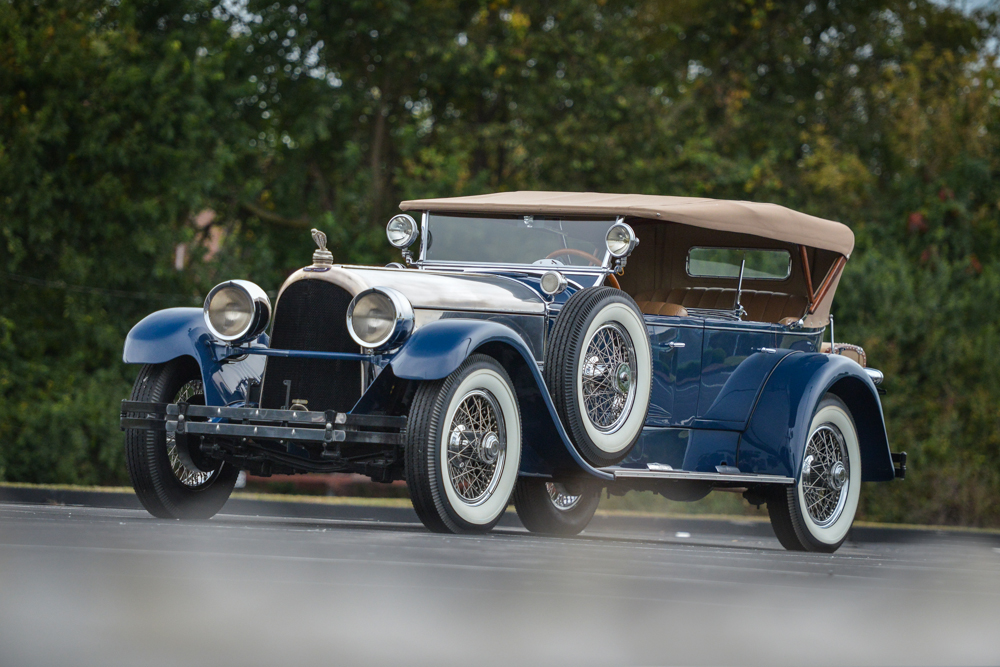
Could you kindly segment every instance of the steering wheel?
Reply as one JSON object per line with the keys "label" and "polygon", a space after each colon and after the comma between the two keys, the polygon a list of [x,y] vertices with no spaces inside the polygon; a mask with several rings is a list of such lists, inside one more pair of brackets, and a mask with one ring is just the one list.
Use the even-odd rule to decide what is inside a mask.
{"label": "steering wheel", "polygon": [[[561,255],[573,256],[582,258],[587,260],[594,266],[601,266],[603,261],[591,254],[581,250],[572,248],[565,248],[563,249],[558,249],[546,255],[545,259],[553,259]],[[617,280],[614,274],[608,274],[607,279],[611,286],[617,289],[621,289],[620,285]]]}
{"label": "steering wheel", "polygon": [[602,260],[591,254],[584,251],[572,248],[566,248],[564,249],[558,249],[546,255],[545,259],[553,259],[561,255],[580,257],[589,261],[594,266],[600,266],[603,264]]}

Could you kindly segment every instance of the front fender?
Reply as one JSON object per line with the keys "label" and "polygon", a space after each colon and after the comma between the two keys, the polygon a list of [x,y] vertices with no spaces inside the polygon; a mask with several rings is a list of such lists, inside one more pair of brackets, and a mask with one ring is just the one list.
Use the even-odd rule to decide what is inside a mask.
{"label": "front fender", "polygon": [[828,391],[843,399],[851,412],[858,430],[862,469],[862,481],[889,481],[895,477],[882,410],[875,386],[860,365],[844,356],[817,353],[796,353],[785,356],[771,374],[757,401],[739,445],[738,466],[742,471],[786,476],[797,478],[815,407]]}
{"label": "front fender", "polygon": [[492,321],[454,318],[435,321],[416,330],[390,362],[396,377],[413,380],[438,380],[446,377],[456,370],[474,350],[491,341],[502,341],[523,350],[529,362],[534,366],[534,361],[521,338],[509,327]]}
{"label": "front fender", "polygon": [[221,363],[216,360],[213,348],[213,339],[204,322],[203,311],[199,308],[172,308],[153,313],[142,320],[131,329],[126,338],[123,354],[123,362],[133,364],[153,364],[164,363],[183,356],[192,357],[198,363],[201,370],[207,404],[224,406],[234,402],[246,400],[248,384],[251,380],[260,380],[264,372],[265,356],[248,355],[245,359]]}
{"label": "front fender", "polygon": [[517,394],[522,423],[522,447],[521,474],[532,476],[574,475],[583,472],[604,480],[612,480],[613,476],[592,466],[583,459],[572,443],[559,417],[537,365],[525,343],[512,329],[499,323],[483,320],[448,319],[436,321],[418,329],[391,360],[389,366],[396,377],[408,380],[429,381],[442,379],[452,373],[473,353],[482,353],[494,357],[508,372]]}

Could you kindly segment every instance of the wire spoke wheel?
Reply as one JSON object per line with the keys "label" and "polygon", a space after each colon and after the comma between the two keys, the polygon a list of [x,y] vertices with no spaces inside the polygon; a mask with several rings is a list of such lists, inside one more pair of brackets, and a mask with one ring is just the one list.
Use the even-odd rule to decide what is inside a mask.
{"label": "wire spoke wheel", "polygon": [[826,527],[834,523],[842,513],[849,492],[850,476],[850,463],[843,434],[835,424],[824,423],[812,433],[806,447],[801,480],[806,507],[810,517],[818,527]]}
{"label": "wire spoke wheel", "polygon": [[599,328],[589,342],[581,367],[584,404],[589,420],[601,432],[607,433],[617,431],[624,422],[635,399],[636,356],[630,336],[620,324],[613,322]]}
{"label": "wire spoke wheel", "polygon": [[568,492],[564,484],[556,482],[545,482],[546,490],[554,506],[561,511],[568,511],[578,505],[582,497],[581,495],[573,495]]}
{"label": "wire spoke wheel", "polygon": [[791,550],[833,553],[846,540],[856,514],[860,496],[862,469],[858,432],[849,408],[839,396],[828,392],[817,404],[803,446],[797,484],[773,488],[767,492],[769,517],[776,536],[784,547]]}
{"label": "wire spoke wheel", "polygon": [[405,441],[405,477],[414,509],[423,524],[432,531],[446,533],[482,533],[490,531],[504,514],[518,479],[521,450],[521,422],[517,395],[504,367],[495,358],[482,354],[472,354],[447,377],[441,380],[422,382],[417,388],[410,406]]}
{"label": "wire spoke wheel", "polygon": [[[169,432],[166,436],[167,455],[172,472],[179,482],[190,489],[200,487],[209,482],[216,471],[202,471],[190,460],[190,456],[179,446],[175,433]],[[199,405],[205,405],[203,384],[201,380],[191,380],[183,385],[174,397],[173,404],[184,402]]]}
{"label": "wire spoke wheel", "polygon": [[506,449],[506,434],[499,406],[495,397],[488,391],[478,389],[471,391],[462,398],[449,427],[447,466],[451,484],[464,503],[477,505],[489,497],[497,485],[503,466]]}

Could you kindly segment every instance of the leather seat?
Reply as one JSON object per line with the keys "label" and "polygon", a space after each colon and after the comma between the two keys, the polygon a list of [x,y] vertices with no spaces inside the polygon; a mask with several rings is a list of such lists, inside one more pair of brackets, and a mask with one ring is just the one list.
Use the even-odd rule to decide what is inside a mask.
{"label": "leather seat", "polygon": [[[657,315],[670,315],[681,314],[675,309],[682,307],[686,316],[686,308],[717,309],[732,309],[735,302],[736,290],[725,288],[703,288],[698,287],[657,290],[637,293],[634,297],[643,313]],[[804,314],[808,303],[805,297],[775,292],[751,290],[743,290],[741,297],[742,304],[747,312],[747,319],[753,321],[779,323],[786,318],[793,317],[796,321]]]}
{"label": "leather seat", "polygon": [[653,301],[636,301],[642,313],[652,315],[675,316],[687,316],[688,312],[685,307],[677,304]]}

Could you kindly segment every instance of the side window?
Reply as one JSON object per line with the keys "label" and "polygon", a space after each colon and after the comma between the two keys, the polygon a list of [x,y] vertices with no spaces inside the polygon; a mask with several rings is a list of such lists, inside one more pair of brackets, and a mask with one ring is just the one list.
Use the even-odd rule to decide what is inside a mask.
{"label": "side window", "polygon": [[784,281],[789,277],[791,269],[791,258],[788,251],[779,249],[753,249],[731,248],[693,247],[688,252],[686,267],[688,275],[694,277],[727,278],[738,278],[742,262],[746,262],[744,273],[744,279]]}

